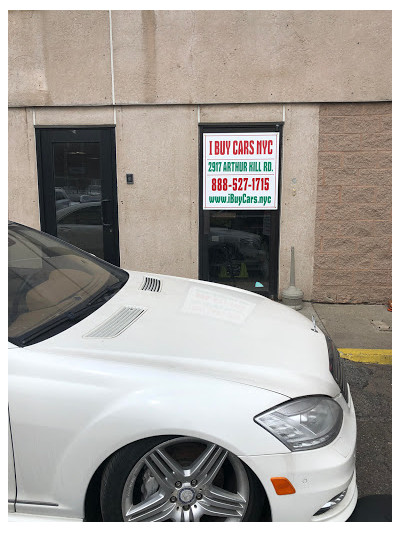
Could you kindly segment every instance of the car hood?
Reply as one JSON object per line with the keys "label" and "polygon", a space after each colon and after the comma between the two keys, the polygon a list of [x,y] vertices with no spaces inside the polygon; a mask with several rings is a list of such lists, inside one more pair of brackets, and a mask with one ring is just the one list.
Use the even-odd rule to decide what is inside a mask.
{"label": "car hood", "polygon": [[[340,392],[329,371],[328,353],[324,333],[312,331],[312,324],[307,318],[285,306],[261,296],[235,288],[188,279],[137,272],[129,272],[130,276],[124,287],[104,305],[84,320],[59,334],[29,348],[34,350],[125,362],[138,365],[199,374],[267,389],[289,397],[316,394],[335,396]],[[160,280],[160,290],[143,290],[145,278]],[[123,325],[124,312],[137,318],[127,326]],[[150,289],[158,289],[157,285],[149,282]]]}

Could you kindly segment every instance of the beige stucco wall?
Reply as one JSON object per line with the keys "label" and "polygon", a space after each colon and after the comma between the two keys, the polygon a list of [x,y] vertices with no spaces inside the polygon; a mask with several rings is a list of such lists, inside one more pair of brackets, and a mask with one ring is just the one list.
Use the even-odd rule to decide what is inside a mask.
{"label": "beige stucco wall", "polygon": [[8,218],[15,221],[40,229],[38,190],[37,168],[36,163],[36,149],[35,136],[33,124],[33,112],[31,109],[22,108],[18,109],[9,109],[8,148],[8,205],[9,207]]}
{"label": "beige stucco wall", "polygon": [[91,105],[103,105],[112,103],[112,89],[110,53],[109,15],[107,11],[66,11],[49,10],[45,11],[9,11],[9,106],[16,106]]}
{"label": "beige stucco wall", "polygon": [[69,126],[73,125],[78,126],[100,126],[115,125],[116,115],[113,106],[106,106],[104,107],[46,107],[34,109],[34,117],[35,125],[43,127],[46,126]]}
{"label": "beige stucco wall", "polygon": [[391,100],[391,11],[268,11],[111,11],[33,11],[11,11],[9,17],[9,101],[11,106],[105,105],[110,104],[194,104],[217,103],[376,101]]}
{"label": "beige stucco wall", "polygon": [[279,296],[281,291],[289,286],[290,270],[291,246],[295,247],[295,285],[303,291],[305,300],[310,300],[312,295],[314,258],[314,242],[318,161],[319,121],[319,106],[310,104],[298,105],[288,104],[285,108],[285,122],[283,132],[283,151],[281,209],[280,243],[279,280]]}
{"label": "beige stucco wall", "polygon": [[[126,268],[197,278],[198,272],[198,154],[197,109],[192,106],[141,107],[119,107],[117,111],[116,143],[117,149],[118,199],[121,265]],[[134,185],[126,184],[126,173],[134,173]]]}

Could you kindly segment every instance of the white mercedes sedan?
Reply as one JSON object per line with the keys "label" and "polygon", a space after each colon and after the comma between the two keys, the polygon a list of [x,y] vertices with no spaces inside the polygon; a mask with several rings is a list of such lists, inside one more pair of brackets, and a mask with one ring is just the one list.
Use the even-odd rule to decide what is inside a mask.
{"label": "white mercedes sedan", "polygon": [[353,403],[336,348],[330,340],[306,318],[280,304],[246,291],[194,280],[122,270],[51,236],[12,222],[9,226],[9,520],[119,521],[132,522],[165,521],[182,522],[229,521],[305,521],[318,522],[345,521],[351,515],[357,500],[355,465],[356,425]]}

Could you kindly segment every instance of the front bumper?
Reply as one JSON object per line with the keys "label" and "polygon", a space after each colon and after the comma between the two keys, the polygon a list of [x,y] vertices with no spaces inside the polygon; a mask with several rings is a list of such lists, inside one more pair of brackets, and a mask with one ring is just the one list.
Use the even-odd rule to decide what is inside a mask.
{"label": "front bumper", "polygon": [[[272,521],[311,521],[315,522],[346,521],[352,513],[357,502],[357,490],[355,468],[356,446],[356,419],[351,395],[349,392],[349,405],[340,394],[335,400],[342,406],[344,414],[342,428],[336,439],[329,445],[319,449],[300,452],[291,452],[283,454],[252,456],[240,457],[256,474],[263,486],[267,495],[271,509]],[[292,484],[297,491],[293,494],[277,496],[270,479],[272,477],[286,477]],[[326,512],[319,515],[313,516],[319,509],[347,488],[346,494],[342,501]]]}

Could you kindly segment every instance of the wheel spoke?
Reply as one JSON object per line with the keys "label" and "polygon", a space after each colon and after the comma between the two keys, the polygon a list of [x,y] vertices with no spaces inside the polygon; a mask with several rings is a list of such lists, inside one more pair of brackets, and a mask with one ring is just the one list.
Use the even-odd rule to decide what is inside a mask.
{"label": "wheel spoke", "polygon": [[171,504],[164,494],[158,492],[146,500],[136,505],[132,505],[126,513],[126,517],[128,521],[163,521],[170,515],[174,508],[174,504]]}
{"label": "wheel spoke", "polygon": [[182,522],[193,522],[195,521],[193,511],[191,507],[187,510],[183,510],[183,508],[181,509],[180,520]]}
{"label": "wheel spoke", "polygon": [[207,446],[206,450],[192,463],[189,472],[191,477],[197,479],[199,483],[206,484],[210,484],[217,474],[225,460],[228,454],[228,451],[214,444]]}
{"label": "wheel spoke", "polygon": [[203,509],[205,514],[223,517],[238,517],[243,516],[246,506],[246,500],[239,494],[230,492],[215,486],[211,486],[203,496],[203,498],[199,503]]}
{"label": "wheel spoke", "polygon": [[152,474],[162,486],[170,488],[174,487],[174,483],[179,477],[183,478],[184,474],[183,470],[179,464],[167,453],[163,450],[157,449],[150,454],[149,454],[145,460],[146,465]]}

